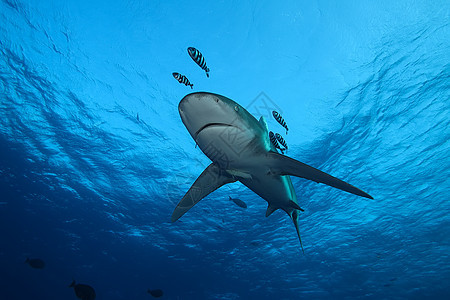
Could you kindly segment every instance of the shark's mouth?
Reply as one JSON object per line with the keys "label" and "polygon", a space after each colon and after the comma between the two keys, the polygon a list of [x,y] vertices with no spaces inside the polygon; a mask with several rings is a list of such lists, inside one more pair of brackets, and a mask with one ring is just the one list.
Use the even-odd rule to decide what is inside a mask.
{"label": "shark's mouth", "polygon": [[198,134],[204,130],[204,129],[214,127],[232,127],[239,128],[236,126],[231,124],[223,123],[208,123],[206,124],[196,131],[194,138],[195,142],[197,139]]}

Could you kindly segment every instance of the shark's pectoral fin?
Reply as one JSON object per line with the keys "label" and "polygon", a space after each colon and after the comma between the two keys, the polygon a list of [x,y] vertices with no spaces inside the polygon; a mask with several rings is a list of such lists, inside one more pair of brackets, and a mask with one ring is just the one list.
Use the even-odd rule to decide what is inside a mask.
{"label": "shark's pectoral fin", "polygon": [[319,183],[323,183],[353,194],[371,199],[373,199],[373,197],[361,190],[348,183],[341,180],[317,169],[308,165],[286,156],[284,156],[274,152],[270,152],[266,154],[271,174],[282,175],[290,175],[299,177],[314,181]]}
{"label": "shark's pectoral fin", "polygon": [[212,192],[225,184],[237,181],[225,171],[221,170],[219,167],[214,164],[211,164],[204,170],[178,204],[173,213],[171,219],[172,223],[177,220],[202,199]]}

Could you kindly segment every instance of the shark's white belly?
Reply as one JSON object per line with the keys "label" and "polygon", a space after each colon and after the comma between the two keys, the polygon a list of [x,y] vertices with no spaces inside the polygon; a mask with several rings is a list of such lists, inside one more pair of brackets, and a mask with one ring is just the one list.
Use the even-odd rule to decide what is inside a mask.
{"label": "shark's white belly", "polygon": [[253,174],[252,179],[242,178],[238,180],[270,204],[273,208],[280,208],[284,210],[288,213],[293,210],[289,204],[290,201],[297,203],[296,195],[294,190],[289,176],[276,176],[264,174]]}
{"label": "shark's white belly", "polygon": [[261,144],[261,139],[257,137],[250,131],[243,131],[236,127],[216,125],[206,128],[199,133],[197,137],[197,143],[203,152],[215,163],[249,188],[258,195],[267,201],[271,205],[278,208],[289,210],[289,201],[293,201],[297,204],[295,192],[289,176],[276,176],[268,174],[270,170],[264,163],[265,161],[263,156],[269,149],[269,145]]}
{"label": "shark's white belly", "polygon": [[268,150],[261,144],[259,139],[250,131],[245,131],[238,128],[240,127],[224,126],[218,125],[216,126],[211,126],[202,130],[198,135],[196,139],[197,144],[207,157],[224,169],[228,169],[245,170],[249,168],[249,163],[254,163],[255,153],[262,153]]}

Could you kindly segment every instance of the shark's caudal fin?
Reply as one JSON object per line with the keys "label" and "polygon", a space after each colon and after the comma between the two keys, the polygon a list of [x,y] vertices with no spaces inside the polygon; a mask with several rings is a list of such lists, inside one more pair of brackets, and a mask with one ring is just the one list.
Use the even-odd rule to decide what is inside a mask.
{"label": "shark's caudal fin", "polygon": [[286,156],[273,152],[266,153],[271,175],[272,174],[283,175],[290,175],[299,177],[314,181],[319,183],[323,183],[353,194],[371,199],[373,199],[373,197],[361,190],[348,183],[341,180],[317,169],[308,165]]}
{"label": "shark's caudal fin", "polygon": [[230,175],[225,171],[221,170],[220,168],[213,164],[211,164],[204,170],[191,187],[182,199],[178,204],[173,213],[171,219],[172,223],[176,221],[198,202],[209,194],[225,184],[237,181]]}
{"label": "shark's caudal fin", "polygon": [[294,223],[297,233],[300,243],[303,254],[304,254],[304,251],[300,234],[298,224],[298,215],[299,215],[297,210],[294,210],[290,216]]}

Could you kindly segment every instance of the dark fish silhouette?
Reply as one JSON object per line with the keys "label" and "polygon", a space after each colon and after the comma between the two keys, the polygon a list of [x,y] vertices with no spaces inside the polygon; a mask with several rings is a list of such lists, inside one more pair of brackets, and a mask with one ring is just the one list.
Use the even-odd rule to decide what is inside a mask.
{"label": "dark fish silhouette", "polygon": [[179,74],[181,73],[173,72],[172,74],[175,79],[180,83],[184,84],[191,87],[191,89],[193,88],[193,84],[191,84],[189,80],[188,80],[186,76]]}
{"label": "dark fish silhouette", "polygon": [[280,147],[276,137],[274,133],[271,130],[269,133],[269,137],[271,142],[274,146],[275,148],[280,149],[281,153],[284,154],[284,149]]}
{"label": "dark fish silhouette", "polygon": [[273,116],[278,123],[283,126],[286,130],[286,134],[288,134],[288,130],[289,130],[285,121],[281,115],[276,111],[272,111]]}
{"label": "dark fish silhouette", "polygon": [[94,289],[91,286],[83,284],[76,284],[74,279],[70,286],[68,287],[73,287],[77,298],[84,300],[93,300],[97,297],[96,296]]}
{"label": "dark fish silhouette", "polygon": [[278,141],[285,149],[287,152],[288,147],[286,142],[283,138],[278,132],[277,134],[276,132],[275,137]]}
{"label": "dark fish silhouette", "polygon": [[229,200],[233,201],[236,205],[242,208],[246,209],[247,207],[246,203],[243,201],[239,199],[231,198],[229,195]]}
{"label": "dark fish silhouette", "polygon": [[45,266],[45,262],[42,260],[37,258],[31,259],[27,258],[25,262],[25,263],[29,264],[32,268],[39,269],[43,269]]}
{"label": "dark fish silhouette", "polygon": [[138,122],[140,121],[139,115],[138,112],[136,117]]}
{"label": "dark fish silhouette", "polygon": [[147,292],[153,296],[154,297],[159,297],[163,296],[163,291],[161,289],[157,289],[151,290],[149,288]]}
{"label": "dark fish silhouette", "polygon": [[261,245],[261,241],[253,240],[255,241],[252,241],[249,243],[253,246],[260,246]]}
{"label": "dark fish silhouette", "polygon": [[206,72],[206,75],[209,79],[209,73],[210,69],[206,66],[206,63],[204,58],[202,54],[197,49],[193,47],[189,47],[188,50],[188,52],[191,58]]}

